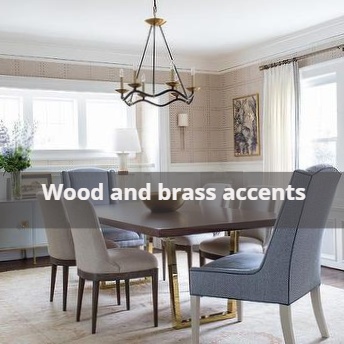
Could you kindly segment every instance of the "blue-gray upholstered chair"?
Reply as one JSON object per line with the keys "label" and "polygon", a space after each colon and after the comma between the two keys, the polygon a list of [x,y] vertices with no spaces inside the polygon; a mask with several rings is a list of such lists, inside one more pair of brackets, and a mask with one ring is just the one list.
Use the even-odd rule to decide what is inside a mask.
{"label": "blue-gray upholstered chair", "polygon": [[[46,200],[42,191],[37,193],[37,198],[44,224],[48,243],[48,252],[50,257],[51,267],[51,276],[50,299],[53,303],[57,270],[58,266],[62,266],[63,272],[63,311],[66,311],[69,271],[69,266],[76,266],[75,252],[74,247],[70,223],[65,209],[62,200],[58,200],[53,198]],[[116,281],[117,302],[120,304],[120,287],[119,280]],[[106,244],[107,248],[118,248],[118,245],[112,241],[106,240]]]}
{"label": "blue-gray upholstered chair", "polygon": [[[112,201],[110,197],[112,188],[116,187],[115,182],[115,171],[98,168],[78,168],[66,171],[62,171],[61,176],[64,188],[73,188],[77,190],[84,188],[90,189],[99,187],[99,183],[103,183],[103,190],[104,194],[103,200],[91,200],[94,205],[116,203],[116,201]],[[144,240],[143,235],[133,231],[121,229],[109,226],[102,226],[103,235],[105,239],[113,241],[121,247],[138,247],[144,245]]]}
{"label": "blue-gray upholstered chair", "polygon": [[[270,241],[272,233],[272,228],[255,228],[253,229],[236,231],[235,239],[231,236],[221,236],[202,241],[199,246],[200,266],[205,265],[205,258],[213,260],[229,255],[231,248],[236,248],[239,252],[264,253]],[[250,200],[248,198],[239,202],[239,209],[256,211],[275,212],[275,200],[271,199],[266,199]],[[258,190],[262,188],[272,188],[268,186],[248,186],[248,188],[257,188]]]}
{"label": "blue-gray upholstered chair", "polygon": [[330,209],[341,174],[331,166],[325,165],[318,165],[305,170],[298,170],[293,173],[290,183],[294,188],[305,188],[306,198],[302,200],[285,200],[282,205],[276,222],[270,243],[265,254],[253,253],[239,253],[224,257],[198,268],[192,268],[190,272],[190,286],[192,317],[192,340],[193,344],[199,343],[199,319],[200,297],[205,296],[238,300],[238,321],[242,321],[242,301],[266,302],[279,304],[281,322],[284,339],[287,344],[295,343],[291,317],[291,304],[310,292],[314,314],[321,334],[325,338],[329,336],[322,308],[320,296],[320,253],[322,236]]}
{"label": "blue-gray upholstered chair", "polygon": [[79,280],[77,311],[76,320],[80,321],[81,310],[85,280],[89,280],[93,282],[92,296],[92,333],[96,332],[97,313],[100,281],[125,280],[125,285],[127,300],[127,309],[130,310],[129,295],[129,279],[134,278],[151,277],[152,281],[152,290],[154,326],[158,327],[158,263],[156,257],[147,251],[134,248],[120,248],[106,249],[104,238],[102,234],[99,222],[93,206],[91,202],[87,200],[80,200],[77,198],[73,200],[63,200],[71,226],[71,230],[74,244]]}

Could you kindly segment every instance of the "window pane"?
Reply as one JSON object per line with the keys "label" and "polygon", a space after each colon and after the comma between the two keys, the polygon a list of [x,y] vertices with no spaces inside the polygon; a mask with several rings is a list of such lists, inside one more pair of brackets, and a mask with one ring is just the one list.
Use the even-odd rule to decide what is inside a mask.
{"label": "window pane", "polygon": [[78,149],[78,127],[76,103],[74,100],[65,99],[33,98],[33,119],[36,124],[37,122],[37,129],[34,142],[34,149]]}
{"label": "window pane", "polygon": [[304,85],[302,89],[302,97],[299,133],[299,167],[305,168],[315,164],[324,163],[328,163],[336,165],[337,120],[337,84],[332,82],[315,86]]}
{"label": "window pane", "polygon": [[86,114],[87,136],[87,149],[93,149],[112,150],[114,130],[116,128],[123,128],[127,127],[127,109],[123,102],[112,100],[86,100]]}
{"label": "window pane", "polygon": [[22,111],[22,98],[20,97],[12,97],[0,96],[0,120],[1,120],[7,125],[5,126],[11,127],[15,121],[19,119],[21,117]]}

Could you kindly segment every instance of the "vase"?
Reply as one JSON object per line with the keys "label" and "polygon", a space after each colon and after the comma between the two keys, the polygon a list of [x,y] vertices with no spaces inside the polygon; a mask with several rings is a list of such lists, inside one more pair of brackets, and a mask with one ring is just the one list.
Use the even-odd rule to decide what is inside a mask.
{"label": "vase", "polygon": [[21,175],[21,171],[14,171],[16,172],[11,172],[11,184],[12,198],[16,200],[20,199],[22,198],[21,187],[22,176]]}

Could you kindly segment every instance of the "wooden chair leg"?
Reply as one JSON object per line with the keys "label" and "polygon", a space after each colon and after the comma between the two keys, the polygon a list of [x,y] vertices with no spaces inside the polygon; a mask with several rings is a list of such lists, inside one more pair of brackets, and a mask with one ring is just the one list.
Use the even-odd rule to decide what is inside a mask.
{"label": "wooden chair leg", "polygon": [[318,286],[311,291],[311,298],[313,310],[317,323],[318,327],[323,338],[328,338],[329,334],[324,315],[322,307],[320,291],[320,287]]}
{"label": "wooden chair leg", "polygon": [[294,332],[293,331],[291,313],[291,306],[284,305],[280,305],[279,307],[280,313],[281,324],[285,343],[291,344],[295,344]]}
{"label": "wooden chair leg", "polygon": [[199,344],[200,324],[200,297],[198,296],[191,295],[191,315],[192,335],[192,344]]}
{"label": "wooden chair leg", "polygon": [[96,333],[96,329],[97,315],[98,305],[99,291],[100,281],[93,281],[92,303],[92,334]]}
{"label": "wooden chair leg", "polygon": [[69,266],[63,266],[63,311],[66,311],[67,299],[68,286],[68,282]]}
{"label": "wooden chair leg", "polygon": [[157,327],[158,327],[158,269],[156,269],[152,275],[152,290],[153,306],[154,322],[154,326]]}
{"label": "wooden chair leg", "polygon": [[167,280],[166,279],[166,250],[164,241],[162,239],[161,243],[162,247],[162,267],[163,281]]}
{"label": "wooden chair leg", "polygon": [[85,281],[83,278],[79,277],[78,293],[77,306],[76,321],[79,322],[80,320],[81,310],[82,306],[82,302],[84,289]]}
{"label": "wooden chair leg", "polygon": [[57,265],[53,264],[51,266],[51,279],[50,296],[50,302],[53,302],[54,294],[56,279],[57,269]]}
{"label": "wooden chair leg", "polygon": [[126,279],[125,282],[125,288],[126,298],[126,302],[127,310],[130,310],[130,292],[129,279]]}
{"label": "wooden chair leg", "polygon": [[117,304],[119,305],[121,304],[121,300],[120,285],[120,280],[116,280],[116,288],[117,300]]}
{"label": "wooden chair leg", "polygon": [[200,266],[206,265],[205,264],[205,257],[203,256],[201,251],[199,251],[199,260]]}

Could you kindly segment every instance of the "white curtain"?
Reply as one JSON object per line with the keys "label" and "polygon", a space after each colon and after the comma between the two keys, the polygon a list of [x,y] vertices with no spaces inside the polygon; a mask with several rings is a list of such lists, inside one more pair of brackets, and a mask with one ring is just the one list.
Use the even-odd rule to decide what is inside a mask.
{"label": "white curtain", "polygon": [[295,62],[264,70],[264,88],[263,111],[263,149],[264,171],[273,172],[285,172],[292,171],[295,167],[295,124],[297,112],[298,100],[298,69],[297,62]]}

